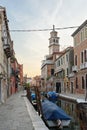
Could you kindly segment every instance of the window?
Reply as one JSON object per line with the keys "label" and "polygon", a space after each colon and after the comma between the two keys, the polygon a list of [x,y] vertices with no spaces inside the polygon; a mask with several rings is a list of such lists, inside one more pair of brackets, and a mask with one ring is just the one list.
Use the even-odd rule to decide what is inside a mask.
{"label": "window", "polygon": [[76,36],[74,39],[74,46],[76,46],[77,45]]}
{"label": "window", "polygon": [[81,63],[83,63],[83,52],[81,52]]}
{"label": "window", "polygon": [[75,65],[77,65],[77,55],[75,55]]}
{"label": "window", "polygon": [[76,76],[76,88],[78,88],[78,78]]}
{"label": "window", "polygon": [[60,65],[60,59],[59,61],[59,67]]}
{"label": "window", "polygon": [[87,50],[84,50],[84,61],[87,62]]}
{"label": "window", "polygon": [[81,32],[81,43],[84,39],[84,28]]}
{"label": "window", "polygon": [[55,43],[55,39],[53,39],[54,44]]}
{"label": "window", "polygon": [[54,75],[54,69],[51,69],[51,76]]}
{"label": "window", "polygon": [[85,38],[87,38],[87,26],[85,29]]}
{"label": "window", "polygon": [[81,42],[83,38],[82,37],[82,31],[81,34]]}
{"label": "window", "polygon": [[57,61],[57,66],[60,66],[60,60]]}
{"label": "window", "polygon": [[56,43],[58,43],[58,40],[56,40]]}
{"label": "window", "polygon": [[63,59],[61,57],[61,64],[63,64]]}
{"label": "window", "polygon": [[68,63],[68,55],[66,55],[66,60]]}
{"label": "window", "polygon": [[68,75],[69,71],[68,73],[68,67],[67,70],[67,77]]}
{"label": "window", "polygon": [[82,89],[84,89],[84,77],[82,75]]}

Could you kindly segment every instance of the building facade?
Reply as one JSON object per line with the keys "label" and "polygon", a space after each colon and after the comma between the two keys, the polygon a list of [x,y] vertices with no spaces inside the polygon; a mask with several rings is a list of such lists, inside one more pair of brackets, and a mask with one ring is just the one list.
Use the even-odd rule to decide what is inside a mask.
{"label": "building facade", "polygon": [[10,77],[10,65],[11,49],[11,45],[10,47],[11,43],[11,39],[8,26],[8,22],[5,8],[4,8],[0,6],[0,31],[1,29],[0,34],[0,101],[5,102],[7,97],[8,95],[9,97],[9,93],[10,87],[9,89],[10,85],[9,85],[10,83],[10,79],[9,81]]}
{"label": "building facade", "polygon": [[18,74],[19,76],[19,71],[16,70],[20,68],[20,71],[21,69],[20,75],[22,79],[23,75],[23,66],[20,65],[20,67],[15,57],[13,46],[13,43],[11,39],[8,23],[9,22],[7,18],[6,11],[6,9],[5,8],[0,6],[0,102],[4,102],[3,103],[6,101],[7,97],[14,93],[15,92],[15,88],[17,85],[19,81],[18,81],[19,79]]}
{"label": "building facade", "polygon": [[72,35],[74,42],[74,67],[73,65],[72,70],[74,73],[74,77],[70,80],[72,80],[71,83],[72,81],[72,86],[74,86],[75,92],[76,93],[78,93],[85,94],[87,89],[87,19]]}
{"label": "building facade", "polygon": [[55,83],[56,91],[59,92],[69,92],[70,90],[70,88],[69,81],[70,83],[69,79],[69,75],[70,75],[72,71],[72,67],[74,62],[74,52],[73,47],[67,47],[64,51],[63,49],[63,54],[62,54],[56,59],[55,64],[55,70],[54,68],[55,72]]}

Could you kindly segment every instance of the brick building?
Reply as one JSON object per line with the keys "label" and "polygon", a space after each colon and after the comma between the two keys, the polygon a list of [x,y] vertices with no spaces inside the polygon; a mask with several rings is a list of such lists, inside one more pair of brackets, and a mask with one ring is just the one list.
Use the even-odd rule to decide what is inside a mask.
{"label": "brick building", "polygon": [[87,19],[85,22],[80,25],[82,26],[79,26],[79,27],[72,35],[74,42],[74,67],[73,65],[72,70],[74,73],[74,77],[71,78],[71,86],[73,90],[74,93],[78,93],[85,94],[85,93],[87,89]]}

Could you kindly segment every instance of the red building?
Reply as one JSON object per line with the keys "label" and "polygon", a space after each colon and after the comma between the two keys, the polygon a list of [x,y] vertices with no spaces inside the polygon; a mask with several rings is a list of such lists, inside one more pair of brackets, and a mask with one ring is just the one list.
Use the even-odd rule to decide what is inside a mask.
{"label": "red building", "polygon": [[11,60],[11,79],[10,77],[11,82],[10,83],[11,87],[9,88],[11,88],[10,93],[12,94],[18,91],[18,87],[23,85],[23,64],[19,64],[16,58],[15,57],[15,53],[13,47],[13,41],[12,44],[12,54],[10,62]]}

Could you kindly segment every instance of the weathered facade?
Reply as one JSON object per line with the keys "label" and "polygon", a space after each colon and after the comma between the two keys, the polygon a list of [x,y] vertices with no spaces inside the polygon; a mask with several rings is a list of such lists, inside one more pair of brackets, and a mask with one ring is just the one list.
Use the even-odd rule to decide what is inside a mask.
{"label": "weathered facade", "polygon": [[54,68],[55,72],[55,83],[56,91],[59,92],[69,92],[70,90],[70,88],[69,81],[70,83],[69,79],[69,75],[70,75],[72,71],[72,67],[74,62],[74,54],[73,47],[67,47],[64,51],[63,49],[63,54],[58,57],[55,62],[55,70]]}
{"label": "weathered facade", "polygon": [[[14,93],[15,91],[16,93],[16,86],[18,86],[18,82],[20,82],[19,77],[18,78],[19,74],[20,74],[21,79],[23,79],[23,67],[21,64],[20,67],[15,57],[15,55],[13,47],[13,43],[11,39],[8,23],[7,15],[6,14],[6,10],[5,8],[0,6],[0,102],[4,102],[3,103],[6,101],[7,97]],[[20,73],[19,72],[20,70]],[[22,81],[21,82],[22,84]]]}
{"label": "weathered facade", "polygon": [[72,34],[74,42],[74,67],[73,65],[72,70],[74,73],[74,78],[73,76],[71,80],[72,86],[73,88],[74,86],[74,92],[77,93],[85,94],[87,89],[87,19],[76,31]]}
{"label": "weathered facade", "polygon": [[6,99],[8,95],[9,97],[10,91],[9,92],[10,88],[9,89],[10,85],[9,85],[10,83],[10,65],[11,49],[11,45],[10,47],[11,43],[11,39],[8,26],[8,22],[6,14],[6,12],[5,8],[4,8],[0,6],[0,31],[1,29],[0,34],[0,101],[5,102]]}

